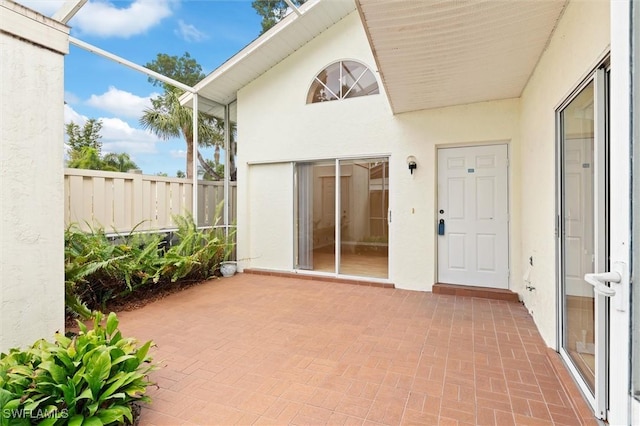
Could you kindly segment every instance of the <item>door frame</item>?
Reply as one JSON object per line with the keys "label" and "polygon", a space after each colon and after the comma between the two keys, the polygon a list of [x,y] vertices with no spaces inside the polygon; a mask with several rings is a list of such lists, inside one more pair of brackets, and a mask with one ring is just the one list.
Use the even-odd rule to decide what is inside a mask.
{"label": "door frame", "polygon": [[[291,272],[302,275],[338,278],[350,280],[364,280],[377,283],[388,284],[393,273],[391,259],[392,252],[391,211],[391,197],[392,155],[388,153],[351,155],[328,157],[312,157],[288,161],[292,166],[293,196],[292,237],[292,259]],[[341,217],[341,180],[342,174],[340,166],[342,162],[363,160],[368,161],[378,159],[384,159],[388,165],[389,173],[386,177],[389,182],[387,189],[389,193],[389,207],[386,212],[386,217],[388,238],[387,245],[388,249],[387,264],[387,277],[383,278],[379,277],[358,275],[351,275],[340,272],[341,252],[341,231],[340,226],[335,226],[334,235],[335,240],[334,267],[333,272],[318,271],[311,269],[302,269],[298,267],[298,250],[299,244],[298,237],[299,227],[297,223],[299,195],[298,190],[297,164],[326,162],[328,167],[332,162],[335,171],[334,178],[335,197],[334,216],[335,223],[340,223]]]}
{"label": "door frame", "polygon": [[[447,143],[435,145],[435,196],[433,205],[434,221],[434,226],[436,226],[438,216],[439,184],[439,158],[438,151],[442,149],[459,148],[466,148],[501,145],[505,145],[507,150],[507,166],[506,187],[507,211],[507,289],[511,289],[512,280],[511,249],[512,244],[511,237],[512,236],[511,205],[512,200],[511,193],[511,140],[497,140],[493,141],[470,142],[460,143]],[[439,256],[438,231],[434,232],[434,243],[435,253],[434,260],[435,282],[439,282]]]}
{"label": "door frame", "polygon": [[[610,219],[608,194],[609,182],[610,143],[608,129],[610,125],[610,104],[601,107],[602,101],[610,102],[608,90],[609,83],[606,79],[606,73],[610,72],[610,57],[606,55],[563,100],[555,109],[556,143],[555,187],[556,193],[556,222],[555,226],[556,246],[556,278],[557,300],[556,307],[557,329],[557,350],[580,390],[598,418],[605,420],[608,418],[609,398],[609,325],[609,300],[600,294],[594,293],[594,338],[596,353],[594,395],[563,346],[565,321],[563,267],[565,260],[563,256],[563,215],[562,206],[563,146],[561,142],[563,137],[563,127],[561,123],[561,112],[593,81],[594,89],[594,181],[593,185],[594,201],[594,272],[604,272],[609,270]],[[602,210],[596,207],[603,205]]]}

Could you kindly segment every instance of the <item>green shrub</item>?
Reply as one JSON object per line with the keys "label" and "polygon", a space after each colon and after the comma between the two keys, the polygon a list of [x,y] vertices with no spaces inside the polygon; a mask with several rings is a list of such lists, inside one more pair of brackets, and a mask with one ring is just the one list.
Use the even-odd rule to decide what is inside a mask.
{"label": "green shrub", "polygon": [[155,368],[147,354],[153,342],[149,341],[139,347],[134,338],[123,338],[118,328],[118,319],[114,313],[109,314],[103,327],[101,313],[96,311],[92,330],[79,321],[80,333],[72,339],[56,333],[56,343],[40,340],[26,350],[11,349],[8,354],[0,354],[0,426],[27,425],[36,424],[48,426],[55,425],[85,426],[102,425],[119,425],[132,420],[131,404],[140,401],[148,402],[149,398],[145,394],[147,386],[151,384],[147,379],[147,374]]}
{"label": "green shrub", "polygon": [[174,221],[178,225],[178,229],[175,233],[179,243],[169,248],[163,257],[162,268],[160,272],[160,276],[169,278],[172,282],[182,279],[205,279],[211,277],[223,259],[225,250],[225,242],[220,229],[208,229],[198,230],[191,216],[175,216]]}
{"label": "green shrub", "polygon": [[175,236],[179,242],[169,248],[163,247],[164,234],[151,234],[133,233],[118,236],[116,241],[111,241],[102,229],[93,230],[88,234],[72,226],[65,231],[65,263],[66,305],[68,310],[86,319],[93,309],[105,309],[107,301],[126,296],[143,286],[150,285],[163,285],[181,280],[202,280],[212,277],[229,248],[222,229],[198,229],[191,216],[175,216],[174,220],[178,226]]}
{"label": "green shrub", "polygon": [[88,311],[82,307],[85,302],[93,308],[104,307],[105,302],[119,295],[126,294],[149,282],[156,282],[160,279],[159,272],[162,262],[159,246],[163,235],[135,234],[119,237],[117,242],[110,241],[102,229],[93,230],[88,234],[73,227],[69,227],[65,233],[65,274],[67,307],[85,318]]}

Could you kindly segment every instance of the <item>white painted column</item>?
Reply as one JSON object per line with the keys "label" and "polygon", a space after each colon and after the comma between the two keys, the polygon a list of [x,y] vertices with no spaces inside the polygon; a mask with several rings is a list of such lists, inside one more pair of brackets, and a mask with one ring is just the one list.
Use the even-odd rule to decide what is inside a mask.
{"label": "white painted column", "polygon": [[69,27],[12,2],[0,2],[0,97],[3,101],[0,105],[0,353],[12,347],[24,347],[41,338],[52,340],[56,331],[64,331],[64,168],[64,56],[69,50]]}
{"label": "white painted column", "polygon": [[198,93],[193,93],[193,105],[192,114],[193,124],[192,122],[193,130],[193,147],[192,168],[193,172],[192,181],[192,216],[195,224],[198,225],[198,175],[197,171],[198,161],[198,150],[199,146],[198,141]]}

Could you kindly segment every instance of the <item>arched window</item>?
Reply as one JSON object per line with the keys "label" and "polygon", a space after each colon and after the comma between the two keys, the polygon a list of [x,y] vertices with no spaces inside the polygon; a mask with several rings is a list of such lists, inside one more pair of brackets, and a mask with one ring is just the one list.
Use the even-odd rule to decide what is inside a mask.
{"label": "arched window", "polygon": [[352,61],[339,61],[330,65],[318,74],[311,85],[307,97],[307,103],[313,103],[343,99],[370,95],[379,93],[379,87],[376,79],[373,73],[364,65],[358,62]]}

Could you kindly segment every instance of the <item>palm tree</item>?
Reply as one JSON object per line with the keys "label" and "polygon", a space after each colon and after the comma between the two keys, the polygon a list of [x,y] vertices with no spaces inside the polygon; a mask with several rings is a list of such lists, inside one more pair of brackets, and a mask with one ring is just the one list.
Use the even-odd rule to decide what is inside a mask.
{"label": "palm tree", "polygon": [[[167,90],[164,94],[152,99],[152,108],[145,109],[139,123],[146,129],[150,130],[159,137],[166,140],[183,136],[187,145],[186,162],[186,178],[193,178],[193,161],[194,149],[196,150],[200,164],[210,173],[215,175],[215,171],[211,170],[204,159],[194,146],[193,135],[193,110],[181,105],[179,101],[180,92],[176,90]],[[200,146],[209,146],[220,145],[224,142],[220,121],[215,118],[198,112],[198,133]]]}
{"label": "palm tree", "polygon": [[133,169],[139,169],[135,162],[130,158],[129,154],[125,153],[109,153],[104,155],[102,160],[103,162],[103,170],[108,170],[106,169],[122,172],[127,172]]}
{"label": "palm tree", "polygon": [[[224,178],[224,164],[219,163],[214,160],[206,159],[205,161],[209,167],[206,169],[200,166],[198,168],[198,174],[202,180],[215,181],[220,180]],[[212,169],[216,174],[210,174]]]}

